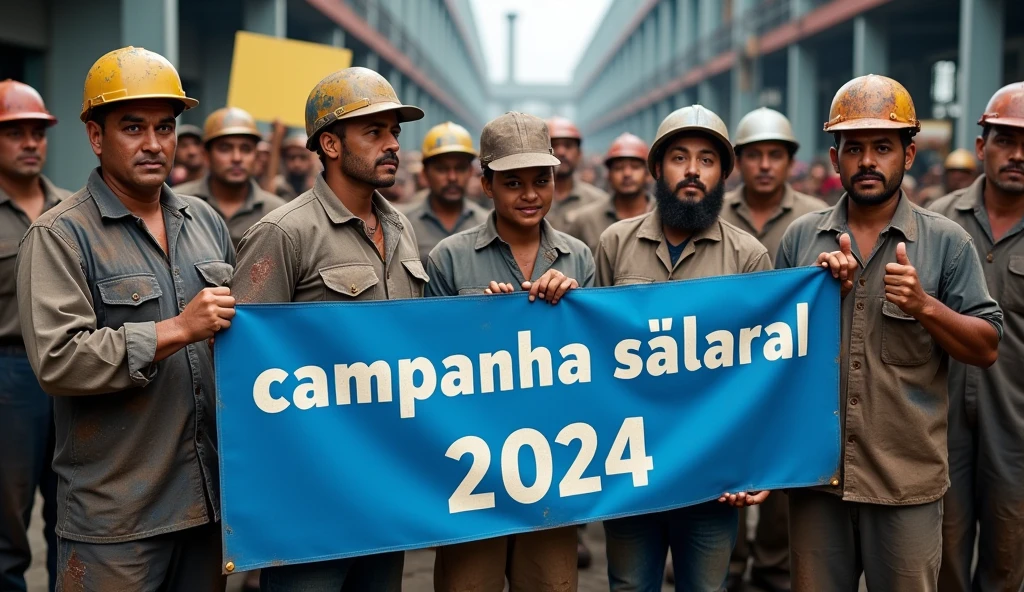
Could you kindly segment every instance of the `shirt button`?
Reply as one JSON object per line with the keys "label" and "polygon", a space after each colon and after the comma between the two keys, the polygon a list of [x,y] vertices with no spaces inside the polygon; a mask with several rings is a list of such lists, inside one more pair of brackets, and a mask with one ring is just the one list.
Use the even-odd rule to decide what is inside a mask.
{"label": "shirt button", "polygon": [[195,395],[199,396],[201,393],[201,387],[198,387],[198,385],[195,389]]}
{"label": "shirt button", "polygon": [[131,297],[133,301],[138,302],[140,299],[140,295],[137,293],[133,293]]}
{"label": "shirt button", "polygon": [[185,309],[186,303],[184,299],[182,298],[183,299],[179,299],[179,307],[183,310]]}
{"label": "shirt button", "polygon": [[857,302],[855,306],[856,310],[860,311],[864,310],[865,307],[863,302]]}
{"label": "shirt button", "polygon": [[866,279],[862,277],[862,278],[859,279],[859,285],[863,287],[864,286],[866,285]]}
{"label": "shirt button", "polygon": [[858,361],[854,361],[852,364],[852,368],[855,370],[859,370],[861,367],[861,363]]}
{"label": "shirt button", "polygon": [[994,256],[992,253],[988,253],[986,257],[986,261],[990,263],[992,263],[994,260]]}
{"label": "shirt button", "polygon": [[350,292],[355,295],[357,290],[355,285],[354,284],[350,286]]}
{"label": "shirt button", "polygon": [[846,443],[851,444],[855,443],[855,437],[853,436],[849,436]]}
{"label": "shirt button", "polygon": [[855,397],[850,400],[850,404],[853,406],[854,406],[858,405],[859,401],[856,397]]}
{"label": "shirt button", "polygon": [[832,479],[830,483],[833,487],[837,487],[839,484],[839,480],[834,478],[835,479]]}
{"label": "shirt button", "polygon": [[175,276],[179,276],[180,274],[180,270],[178,267],[174,267],[176,268],[173,268],[173,273]]}

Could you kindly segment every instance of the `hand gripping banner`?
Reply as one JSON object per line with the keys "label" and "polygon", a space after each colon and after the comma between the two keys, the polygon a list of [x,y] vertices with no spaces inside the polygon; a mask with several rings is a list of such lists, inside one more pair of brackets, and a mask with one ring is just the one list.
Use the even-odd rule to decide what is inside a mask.
{"label": "hand gripping banner", "polygon": [[649,285],[572,291],[558,305],[528,301],[526,294],[354,303],[324,303],[239,306],[232,327],[216,338],[216,361],[225,563],[238,570],[433,546],[675,508],[715,499],[722,493],[826,485],[837,475],[839,458],[838,361],[840,344],[838,284],[825,270],[808,268]]}

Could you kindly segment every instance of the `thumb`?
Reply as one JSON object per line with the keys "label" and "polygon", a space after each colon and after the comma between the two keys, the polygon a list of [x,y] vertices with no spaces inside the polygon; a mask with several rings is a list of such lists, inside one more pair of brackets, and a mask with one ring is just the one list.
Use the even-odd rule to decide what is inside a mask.
{"label": "thumb", "polygon": [[906,251],[906,246],[904,242],[899,242],[896,248],[896,262],[902,265],[909,265],[911,264]]}
{"label": "thumb", "polygon": [[852,250],[852,243],[848,233],[844,233],[840,235],[839,240],[840,251],[846,255],[850,255]]}

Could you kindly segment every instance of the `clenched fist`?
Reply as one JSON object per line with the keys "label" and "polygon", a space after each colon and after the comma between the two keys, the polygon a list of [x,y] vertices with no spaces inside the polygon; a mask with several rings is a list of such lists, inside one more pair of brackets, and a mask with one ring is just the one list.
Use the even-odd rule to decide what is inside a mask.
{"label": "clenched fist", "polygon": [[227,287],[204,288],[198,293],[178,316],[177,320],[185,334],[189,343],[195,343],[212,338],[217,331],[229,327],[235,314],[235,300]]}

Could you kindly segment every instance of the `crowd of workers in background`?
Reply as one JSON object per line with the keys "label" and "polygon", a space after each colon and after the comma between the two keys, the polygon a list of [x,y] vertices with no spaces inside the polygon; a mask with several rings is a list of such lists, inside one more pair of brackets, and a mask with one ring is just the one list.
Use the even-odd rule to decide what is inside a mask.
{"label": "crowd of workers in background", "polygon": [[[746,115],[731,134],[719,116],[697,104],[666,116],[652,142],[624,132],[603,156],[585,155],[583,135],[570,120],[509,113],[488,122],[478,142],[453,121],[431,128],[417,151],[400,149],[401,124],[424,117],[373,70],[352,67],[329,75],[310,92],[305,133],[290,133],[277,123],[266,137],[246,111],[228,106],[214,111],[201,128],[175,124],[176,115],[195,106],[169,62],[157,54],[129,46],[100,57],[86,78],[81,118],[98,166],[73,196],[42,177],[48,127],[57,124],[34,89],[16,81],[0,84],[0,399],[0,589],[22,589],[31,551],[25,533],[36,489],[43,493],[51,587],[63,590],[223,590],[220,510],[211,337],[231,324],[235,303],[377,300],[521,291],[555,305],[569,290],[717,276],[812,265],[827,268],[842,286],[841,464],[827,486],[784,492],[731,492],[696,506],[604,522],[611,590],[660,590],[670,549],[678,591],[738,590],[752,561],[751,579],[764,590],[853,591],[864,574],[871,590],[1018,590],[1024,581],[1024,445],[1021,433],[1024,290],[1024,82],[1003,87],[980,116],[976,151],[953,151],[914,180],[918,119],[910,95],[896,80],[869,74],[838,89],[825,130],[835,141],[826,161],[795,162],[799,146],[784,115],[763,107]],[[590,554],[573,526],[442,547],[436,553],[434,579],[437,590],[573,590]],[[268,590],[400,590],[403,554],[386,554],[265,569],[247,585]],[[746,533],[743,509],[761,505],[757,532]]]}

